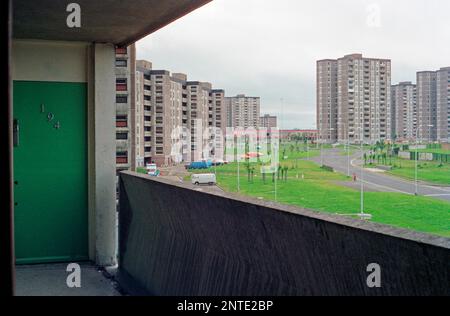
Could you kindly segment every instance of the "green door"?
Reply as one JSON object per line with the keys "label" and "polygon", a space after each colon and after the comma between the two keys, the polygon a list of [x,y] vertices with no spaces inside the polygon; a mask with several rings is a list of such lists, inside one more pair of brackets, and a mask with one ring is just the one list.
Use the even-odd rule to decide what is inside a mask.
{"label": "green door", "polygon": [[87,120],[86,115],[87,89],[85,83],[34,82],[30,81],[14,81],[13,86],[14,130],[14,183],[15,221],[15,243],[16,263],[21,264],[51,262],[76,261],[88,259],[88,230],[87,179]]}

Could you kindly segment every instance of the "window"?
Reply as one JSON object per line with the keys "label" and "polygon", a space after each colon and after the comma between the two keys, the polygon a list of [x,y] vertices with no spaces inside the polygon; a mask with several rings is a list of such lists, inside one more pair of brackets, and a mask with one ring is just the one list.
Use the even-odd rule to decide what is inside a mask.
{"label": "window", "polygon": [[128,133],[116,133],[116,139],[119,140],[127,140],[128,138]]}
{"label": "window", "polygon": [[116,81],[116,91],[127,91],[127,79],[125,78],[117,78]]}
{"label": "window", "polygon": [[116,54],[127,54],[127,48],[125,47],[117,47],[116,50]]}
{"label": "window", "polygon": [[127,124],[127,116],[125,115],[117,115],[116,118],[116,127],[125,127],[129,126]]}
{"label": "window", "polygon": [[127,103],[128,101],[128,97],[126,96],[116,96],[116,103]]}
{"label": "window", "polygon": [[122,151],[120,152],[116,152],[116,163],[119,164],[124,164],[128,163],[128,152],[126,151]]}
{"label": "window", "polygon": [[127,67],[127,60],[125,59],[116,59],[115,65],[117,66],[115,67]]}

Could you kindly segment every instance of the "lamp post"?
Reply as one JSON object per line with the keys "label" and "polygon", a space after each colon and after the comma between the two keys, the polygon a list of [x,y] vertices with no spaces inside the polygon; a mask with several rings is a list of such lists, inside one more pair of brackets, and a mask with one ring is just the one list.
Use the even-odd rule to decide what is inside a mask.
{"label": "lamp post", "polygon": [[347,174],[349,178],[350,176],[350,142],[348,134],[347,136]]}
{"label": "lamp post", "polygon": [[[418,134],[419,130],[424,126],[420,125],[419,126],[416,131],[415,140],[416,144],[415,149],[415,196],[418,196]],[[428,125],[430,132],[431,130],[431,128],[435,126],[433,125]]]}
{"label": "lamp post", "polygon": [[360,183],[360,212],[357,216],[362,220],[369,219],[373,218],[371,214],[366,214],[364,211],[364,159],[364,127],[362,126],[359,128],[361,129],[361,133],[360,138],[361,136],[360,143],[361,160]]}

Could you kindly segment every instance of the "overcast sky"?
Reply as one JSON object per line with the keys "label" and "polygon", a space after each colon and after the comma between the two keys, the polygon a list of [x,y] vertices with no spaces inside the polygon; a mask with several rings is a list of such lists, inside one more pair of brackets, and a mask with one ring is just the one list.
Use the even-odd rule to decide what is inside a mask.
{"label": "overcast sky", "polygon": [[228,97],[241,93],[261,97],[261,113],[278,114],[281,128],[315,128],[315,60],[326,58],[337,58],[349,53],[362,53],[367,57],[392,58],[392,83],[403,81],[415,81],[415,72],[421,70],[434,70],[450,65],[450,0],[312,0],[308,1],[290,0],[215,0],[137,43],[137,58],[153,61],[153,68],[186,73],[189,80],[212,82],[214,88],[224,88]]}

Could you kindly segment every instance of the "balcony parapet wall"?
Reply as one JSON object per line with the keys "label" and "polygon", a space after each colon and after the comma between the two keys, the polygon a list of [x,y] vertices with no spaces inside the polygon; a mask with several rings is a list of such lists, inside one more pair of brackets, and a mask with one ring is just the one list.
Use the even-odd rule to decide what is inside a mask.
{"label": "balcony parapet wall", "polygon": [[[194,189],[188,184],[176,183],[123,171],[120,176],[119,235],[119,280],[124,288],[135,294],[191,296],[217,296],[338,295],[450,295],[450,239],[410,231],[373,223],[225,193],[208,193],[209,188]],[[367,266],[373,262],[381,267],[381,288],[370,288],[367,284]]]}

